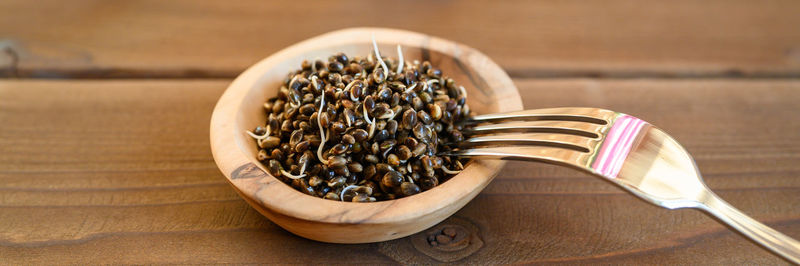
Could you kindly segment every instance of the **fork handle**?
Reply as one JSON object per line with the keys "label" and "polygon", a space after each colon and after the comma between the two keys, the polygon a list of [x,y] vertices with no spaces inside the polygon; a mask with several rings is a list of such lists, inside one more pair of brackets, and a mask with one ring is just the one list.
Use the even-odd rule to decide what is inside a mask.
{"label": "fork handle", "polygon": [[699,208],[705,211],[758,244],[796,264],[800,264],[800,242],[791,238],[753,219],[732,206],[723,200],[713,192],[709,192]]}

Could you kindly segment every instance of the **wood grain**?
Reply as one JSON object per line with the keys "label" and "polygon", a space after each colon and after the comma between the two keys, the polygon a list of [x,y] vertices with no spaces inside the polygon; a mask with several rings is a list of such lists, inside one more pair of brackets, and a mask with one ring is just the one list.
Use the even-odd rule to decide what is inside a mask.
{"label": "wood grain", "polygon": [[[326,244],[298,238],[269,222],[238,197],[214,165],[208,144],[208,126],[212,107],[230,80],[180,81],[0,81],[0,203],[0,264],[218,263],[390,263],[434,263],[460,257],[455,263],[584,263],[721,264],[725,265],[786,263],[694,210],[668,211],[643,202],[602,181],[576,171],[543,164],[511,162],[482,194],[442,225],[460,226],[479,237],[482,244],[478,249],[463,248],[444,258],[413,244],[415,238],[428,236],[424,233],[377,244],[347,245]],[[595,106],[634,114],[668,131],[693,154],[710,187],[727,201],[757,219],[793,237],[800,238],[800,149],[800,121],[795,119],[800,110],[800,82],[789,80],[673,80],[517,79],[526,108],[565,106]]]}
{"label": "wood grain", "polygon": [[420,32],[467,44],[487,54],[515,77],[564,77],[585,76],[608,77],[740,77],[800,77],[800,15],[800,2],[788,0],[753,1],[739,0],[691,1],[624,0],[602,1],[406,1],[400,5],[366,0],[328,2],[306,1],[161,1],[153,0],[114,2],[87,0],[72,1],[68,4],[53,0],[36,1],[10,0],[0,4],[0,62],[0,76],[94,78],[140,78],[203,77],[232,78],[254,62],[296,42],[336,29],[361,26],[392,27]]}

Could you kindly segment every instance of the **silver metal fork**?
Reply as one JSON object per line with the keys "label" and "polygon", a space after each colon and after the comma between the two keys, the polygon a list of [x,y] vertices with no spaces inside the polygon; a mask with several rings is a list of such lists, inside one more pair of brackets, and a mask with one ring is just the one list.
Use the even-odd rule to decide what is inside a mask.
{"label": "silver metal fork", "polygon": [[800,264],[800,242],[770,228],[739,211],[721,199],[705,185],[692,157],[678,142],[661,130],[638,118],[613,111],[593,108],[552,108],[475,116],[469,122],[464,132],[469,138],[460,143],[457,148],[446,154],[464,157],[489,157],[503,159],[536,161],[566,166],[587,172],[608,181],[653,204],[670,209],[695,208],[702,210],[769,250],[796,264]]}

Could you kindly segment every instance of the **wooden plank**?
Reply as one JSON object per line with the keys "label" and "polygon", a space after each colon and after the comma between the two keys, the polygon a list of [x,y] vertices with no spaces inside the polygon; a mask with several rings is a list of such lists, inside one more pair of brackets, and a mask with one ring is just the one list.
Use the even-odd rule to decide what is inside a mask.
{"label": "wooden plank", "polygon": [[483,51],[516,77],[610,76],[615,77],[647,76],[670,77],[723,76],[800,77],[800,15],[800,2],[787,0],[753,1],[735,0],[693,1],[638,1],[634,0],[592,1],[507,1],[497,2],[469,1],[413,1],[389,5],[377,1],[361,0],[329,2],[306,1],[159,1],[153,0],[114,2],[87,0],[72,1],[67,5],[55,0],[34,1],[13,0],[0,2],[0,40],[0,75],[31,77],[234,77],[249,65],[293,43],[336,29],[359,26],[393,27],[426,33],[464,43]]}
{"label": "wooden plank", "polygon": [[[211,109],[229,80],[186,81],[5,81],[0,82],[0,219],[0,264],[214,263],[386,263],[437,263],[445,260],[471,264],[530,263],[774,264],[782,261],[695,210],[670,211],[652,206],[598,179],[571,170],[543,164],[512,162],[475,200],[439,226],[450,226],[473,236],[469,246],[448,253],[418,243],[428,236],[425,232],[402,239],[375,244],[341,245],[319,243],[293,236],[259,215],[235,194],[215,167],[208,146],[208,127]],[[693,154],[710,187],[728,201],[755,218],[795,238],[800,238],[800,165],[795,163],[800,157],[800,124],[795,117],[800,111],[800,82],[788,80],[602,80],[586,79],[522,80],[516,80],[527,108],[563,106],[598,106],[637,115],[670,132]]]}

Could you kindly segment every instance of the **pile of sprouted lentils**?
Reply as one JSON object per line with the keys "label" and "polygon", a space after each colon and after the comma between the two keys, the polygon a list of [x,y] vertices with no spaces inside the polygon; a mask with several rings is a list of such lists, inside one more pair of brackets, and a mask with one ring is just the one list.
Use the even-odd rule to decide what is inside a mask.
{"label": "pile of sprouted lentils", "polygon": [[373,38],[374,52],[365,57],[349,57],[342,52],[329,57],[327,63],[320,60],[302,62],[300,70],[289,73],[282,85],[277,97],[269,99],[264,105],[267,116],[267,124],[246,132],[257,140],[258,150],[257,158],[272,175],[304,193],[326,199],[357,202],[370,202],[378,200],[388,200],[409,196],[431,189],[464,169],[465,162],[454,157],[437,155],[464,139],[459,122],[470,115],[466,90],[432,66],[430,62],[407,62],[403,59],[401,46],[397,45],[398,59],[382,57]]}

